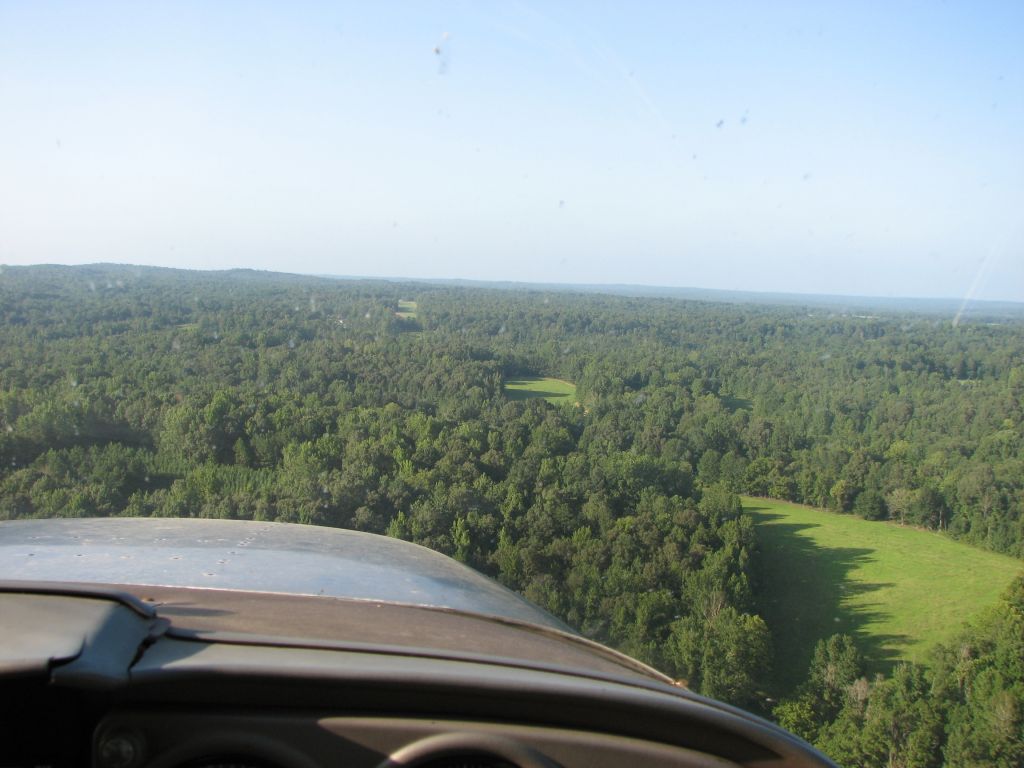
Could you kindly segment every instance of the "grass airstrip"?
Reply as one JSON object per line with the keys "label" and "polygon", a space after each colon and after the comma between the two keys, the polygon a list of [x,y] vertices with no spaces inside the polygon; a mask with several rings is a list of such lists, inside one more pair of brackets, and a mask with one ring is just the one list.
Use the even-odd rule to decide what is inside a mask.
{"label": "grass airstrip", "polygon": [[557,404],[568,402],[575,402],[576,386],[570,382],[554,378],[540,377],[519,377],[521,378],[506,380],[504,388],[506,396],[513,400],[522,400],[539,397],[543,398],[550,403]]}
{"label": "grass airstrip", "polygon": [[815,642],[838,632],[853,635],[866,659],[869,673],[888,671],[898,660],[927,661],[927,652],[937,643],[953,639],[967,622],[993,604],[1024,565],[1018,560],[969,546],[937,533],[881,522],[872,522],[789,503],[744,497],[743,507],[754,516],[761,553],[760,592],[764,597],[762,608],[774,636],[776,693],[785,694],[805,677]]}

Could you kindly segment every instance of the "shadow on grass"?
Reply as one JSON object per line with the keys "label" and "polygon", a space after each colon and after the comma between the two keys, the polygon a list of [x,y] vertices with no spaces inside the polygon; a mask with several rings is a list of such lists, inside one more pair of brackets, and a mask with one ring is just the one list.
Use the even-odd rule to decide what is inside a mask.
{"label": "shadow on grass", "polygon": [[504,394],[512,400],[522,400],[536,398],[566,398],[570,397],[570,393],[539,390],[506,389]]}
{"label": "shadow on grass", "polygon": [[[774,694],[779,697],[789,694],[805,679],[815,645],[819,640],[840,632],[853,636],[865,659],[868,673],[889,672],[897,659],[899,649],[911,639],[905,636],[873,634],[867,630],[869,624],[889,616],[878,604],[864,601],[862,596],[891,585],[884,583],[864,583],[850,580],[851,571],[875,558],[875,549],[847,547],[822,547],[799,532],[819,526],[815,524],[774,522],[785,517],[767,511],[765,507],[746,507],[754,517],[760,551],[757,576],[762,612],[772,632],[775,645]],[[859,598],[857,604],[851,604],[851,598]]]}

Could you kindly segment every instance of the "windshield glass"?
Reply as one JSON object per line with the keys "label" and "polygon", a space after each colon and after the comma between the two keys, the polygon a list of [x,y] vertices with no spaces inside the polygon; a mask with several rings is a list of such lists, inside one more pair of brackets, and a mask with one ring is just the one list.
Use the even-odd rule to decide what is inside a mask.
{"label": "windshield glass", "polygon": [[[851,765],[1022,765],[1024,502],[1024,4],[999,2],[922,4],[720,3],[0,3],[0,520],[0,572],[12,579],[90,578],[59,563],[99,566],[94,550],[40,554],[3,546],[3,532],[34,518],[196,518],[310,525],[324,572],[300,588],[281,587],[283,553],[232,557],[192,549],[202,576],[234,589],[336,594],[485,611],[475,600],[501,592],[519,612],[534,610],[482,578],[488,576],[539,607],[537,614],[658,668],[682,685],[770,718]],[[444,589],[452,572],[470,580],[441,600],[412,598],[426,567],[400,582],[389,554],[399,539],[436,551]],[[347,561],[331,528],[390,537]],[[117,582],[141,578],[116,550]]]}
{"label": "windshield glass", "polygon": [[429,3],[253,5],[5,3],[0,31],[5,118],[0,129],[4,263],[113,262],[199,268],[246,267],[305,273],[667,286],[848,295],[1024,299],[1019,210],[1022,180],[1021,9],[1014,3],[950,3],[934,6],[707,3],[456,5]]}

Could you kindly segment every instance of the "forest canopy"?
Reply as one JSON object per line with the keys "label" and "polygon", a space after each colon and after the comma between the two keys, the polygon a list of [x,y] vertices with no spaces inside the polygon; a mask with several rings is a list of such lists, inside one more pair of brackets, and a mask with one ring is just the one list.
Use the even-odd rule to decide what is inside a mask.
{"label": "forest canopy", "polygon": [[[874,520],[924,527],[999,552],[1024,557],[1024,323],[906,313],[858,316],[819,306],[779,306],[379,281],[348,281],[245,271],[204,272],[98,265],[86,267],[4,267],[0,273],[0,518],[127,515],[241,518],[348,527],[409,539],[450,555],[506,583],[593,637],[657,665],[700,692],[765,712],[773,637],[759,610],[754,523],[740,506],[738,493],[796,501]],[[949,683],[959,650],[947,648],[935,673],[902,667],[890,681],[860,683],[856,646],[842,636],[819,649],[805,686],[789,695],[777,716],[791,728],[868,764],[875,759],[843,734],[871,727],[881,702],[916,696],[941,678],[952,703],[919,715],[954,764],[969,764],[981,748],[965,733],[972,711],[1006,694],[1018,723],[1024,721],[1022,670],[987,661],[1005,639],[967,646],[982,688]],[[509,397],[506,382],[545,378],[576,386],[572,398]],[[1013,625],[1018,595],[980,630],[1003,637]],[[820,679],[831,658],[843,674]]]}

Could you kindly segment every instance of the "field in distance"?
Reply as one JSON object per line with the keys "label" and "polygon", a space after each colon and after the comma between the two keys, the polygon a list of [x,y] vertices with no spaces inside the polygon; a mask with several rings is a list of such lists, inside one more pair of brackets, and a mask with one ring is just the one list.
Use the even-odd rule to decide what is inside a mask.
{"label": "field in distance", "polygon": [[542,377],[522,377],[505,381],[504,392],[511,400],[523,400],[537,397],[541,397],[551,403],[556,404],[575,401],[576,389],[575,385],[570,382],[554,378]]}
{"label": "field in distance", "polygon": [[407,300],[398,300],[398,310],[395,314],[400,318],[405,319],[416,319],[418,307],[417,301]]}
{"label": "field in distance", "polygon": [[899,660],[924,662],[934,644],[953,639],[966,622],[994,603],[1024,566],[1019,560],[971,547],[933,532],[857,518],[778,501],[743,497],[744,508],[754,516],[760,549],[762,609],[774,635],[776,694],[786,695],[805,677],[815,642],[838,632],[854,636],[865,657],[869,674],[888,671]]}

